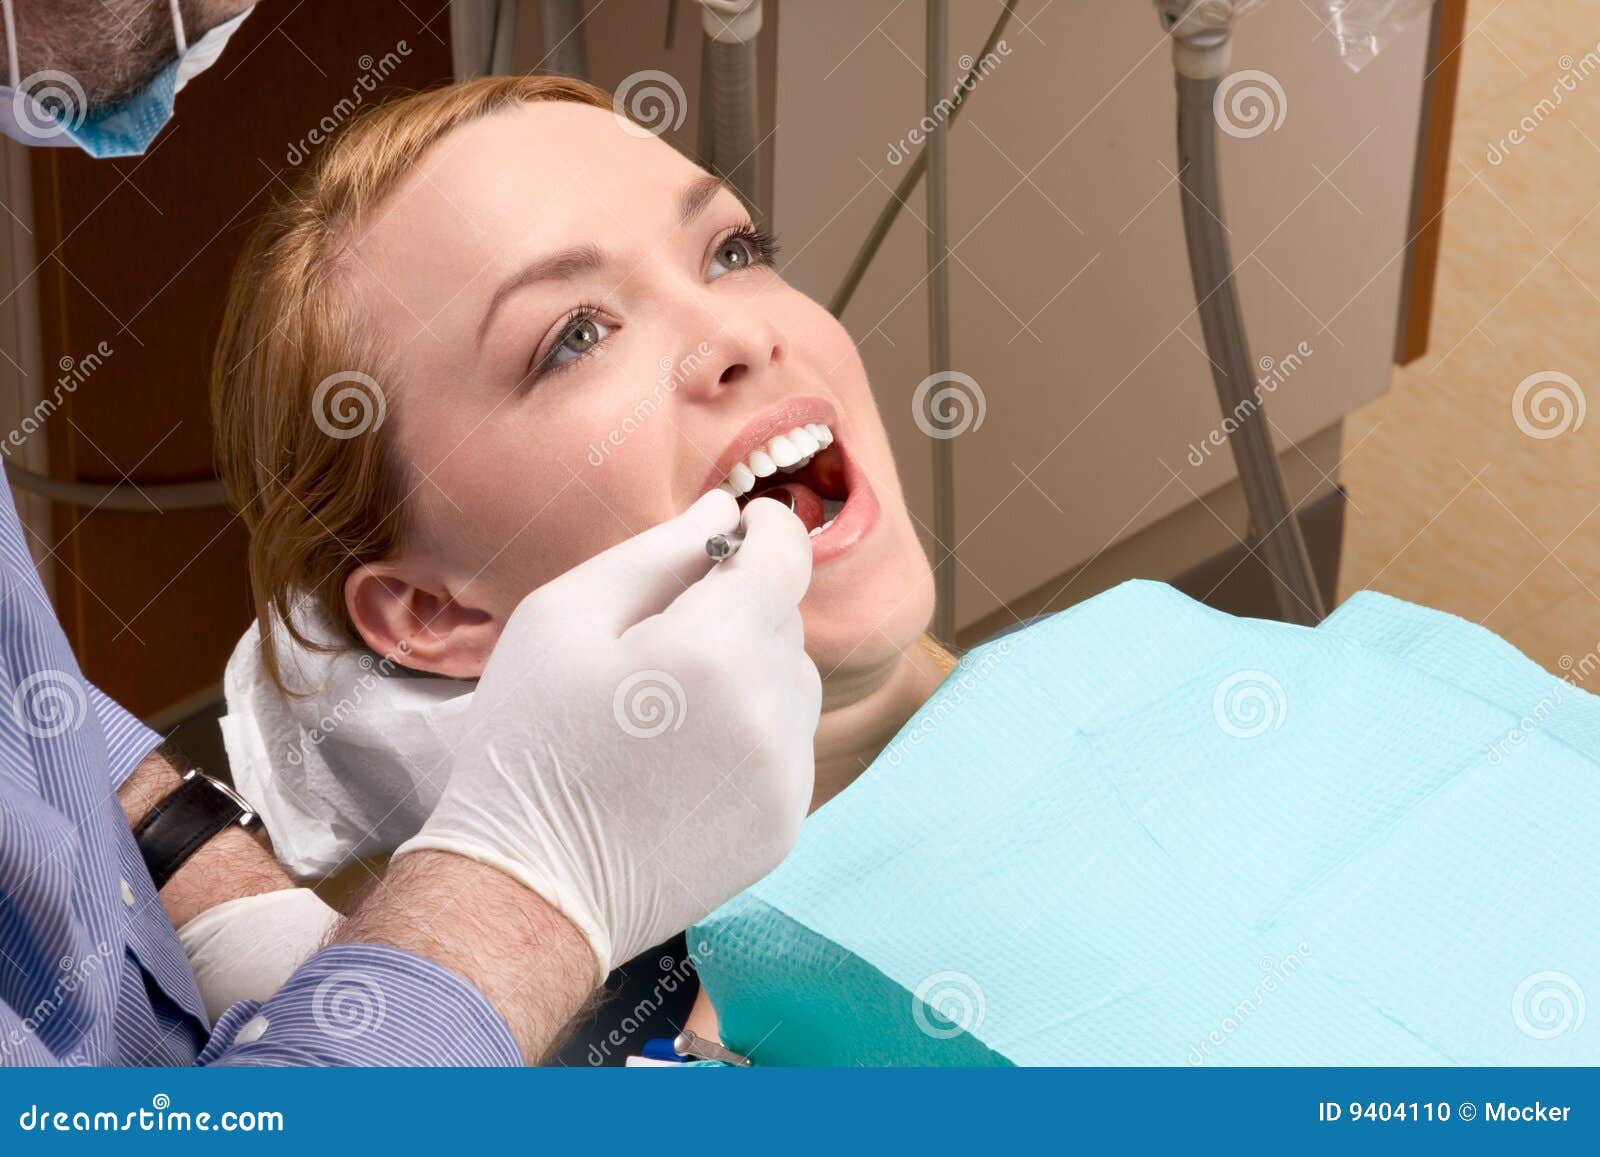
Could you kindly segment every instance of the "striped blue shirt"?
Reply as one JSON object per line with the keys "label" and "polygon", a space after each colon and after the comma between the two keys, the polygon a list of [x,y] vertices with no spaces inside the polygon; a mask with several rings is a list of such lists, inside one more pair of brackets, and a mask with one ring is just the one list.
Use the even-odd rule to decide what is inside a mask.
{"label": "striped blue shirt", "polygon": [[494,1008],[461,977],[421,957],[373,945],[341,944],[317,952],[270,1001],[235,1004],[210,1030],[191,971],[142,861],[114,792],[160,738],[84,680],[38,579],[8,491],[0,506],[0,1063],[27,1065],[501,1065],[522,1063],[516,1044]]}

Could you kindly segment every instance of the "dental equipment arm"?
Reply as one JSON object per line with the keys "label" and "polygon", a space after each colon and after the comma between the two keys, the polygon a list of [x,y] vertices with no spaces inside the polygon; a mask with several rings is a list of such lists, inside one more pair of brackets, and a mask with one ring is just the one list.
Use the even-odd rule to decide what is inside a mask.
{"label": "dental equipment arm", "polygon": [[[684,513],[592,559],[529,595],[511,616],[475,692],[443,797],[418,834],[395,851],[395,865],[407,865],[423,852],[448,852],[494,869],[531,891],[574,925],[590,947],[588,984],[598,984],[614,966],[682,930],[772,869],[792,847],[812,796],[813,737],[820,713],[820,677],[806,653],[798,605],[810,580],[810,542],[801,521],[774,500],[753,499],[743,511],[746,539],[737,556],[714,566],[704,550],[708,536],[732,531],[741,518],[735,498],[721,490],[707,494]],[[476,891],[458,897],[461,909],[478,905]]]}
{"label": "dental equipment arm", "polygon": [[756,38],[764,22],[761,0],[701,0],[703,29],[702,110],[698,148],[704,165],[721,175],[736,189],[752,213],[760,213],[759,162],[759,133]]}

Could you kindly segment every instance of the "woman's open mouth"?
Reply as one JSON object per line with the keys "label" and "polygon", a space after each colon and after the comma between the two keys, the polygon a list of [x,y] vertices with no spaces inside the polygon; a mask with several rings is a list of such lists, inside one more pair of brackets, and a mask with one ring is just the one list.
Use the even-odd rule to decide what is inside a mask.
{"label": "woman's open mouth", "polygon": [[879,507],[870,485],[835,436],[832,426],[824,422],[805,422],[790,427],[766,440],[732,466],[720,487],[737,497],[741,508],[756,497],[786,491],[793,500],[793,507],[812,537],[814,566],[847,551],[871,528]]}

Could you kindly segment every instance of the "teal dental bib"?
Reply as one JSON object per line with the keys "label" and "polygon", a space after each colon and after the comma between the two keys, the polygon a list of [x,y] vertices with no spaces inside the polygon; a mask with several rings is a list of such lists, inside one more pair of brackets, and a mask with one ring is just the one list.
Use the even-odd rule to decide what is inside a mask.
{"label": "teal dental bib", "polygon": [[1132,582],[973,650],[862,778],[808,820],[797,849],[777,870],[691,931],[690,942],[727,1045],[762,1064],[1477,1065],[1600,1063],[1600,1018],[1586,1018],[1588,1000],[1600,994],[1600,701],[1579,687],[1600,664],[1592,653],[1558,679],[1479,626],[1375,593],[1359,593],[1316,630],[1227,616],[1156,583]]}

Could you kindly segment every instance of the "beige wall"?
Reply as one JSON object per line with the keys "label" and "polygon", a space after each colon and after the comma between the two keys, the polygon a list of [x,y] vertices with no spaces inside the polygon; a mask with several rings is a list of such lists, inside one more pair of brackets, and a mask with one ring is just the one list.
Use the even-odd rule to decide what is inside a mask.
{"label": "beige wall", "polygon": [[[978,90],[952,135],[953,363],[979,381],[988,405],[984,425],[955,439],[961,557],[957,619],[965,625],[1231,481],[1234,468],[1225,447],[1193,467],[1188,451],[1219,424],[1189,283],[1175,186],[1174,101],[1169,53],[1150,4],[1125,0],[1023,5],[1006,39],[1010,52]],[[1306,5],[1279,0],[1241,22],[1234,67],[1267,69],[1283,87],[1286,111],[1280,129],[1249,139],[1223,138],[1224,194],[1254,355],[1279,359],[1305,341],[1314,352],[1270,398],[1267,412],[1285,442],[1305,439],[1387,388],[1394,336],[1427,30],[1416,25],[1359,76],[1349,73]],[[784,6],[778,34],[774,221],[783,238],[791,281],[826,300],[901,170],[885,154],[923,115],[923,5],[882,0],[810,0]],[[927,372],[921,194],[901,218],[845,317],[874,381],[917,518],[931,522],[929,444],[912,419],[910,394]],[[952,50],[976,53],[999,7],[991,2],[953,4]],[[1169,574],[1194,562],[1175,542]]]}

